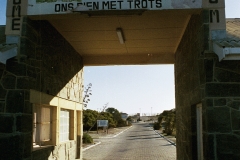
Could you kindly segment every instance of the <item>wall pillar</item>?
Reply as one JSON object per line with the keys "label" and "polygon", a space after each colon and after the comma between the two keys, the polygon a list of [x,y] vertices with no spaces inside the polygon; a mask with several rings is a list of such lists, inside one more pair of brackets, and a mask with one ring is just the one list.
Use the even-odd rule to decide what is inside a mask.
{"label": "wall pillar", "polygon": [[175,73],[175,86],[176,108],[177,130],[177,160],[190,160],[197,159],[197,135],[196,104],[202,104],[203,136],[203,157],[208,160],[231,159],[240,159],[239,147],[240,141],[240,90],[240,61],[223,61],[219,62],[217,55],[209,50],[209,23],[209,11],[202,10],[204,11],[199,15],[192,15],[176,54]]}
{"label": "wall pillar", "polygon": [[[197,143],[196,114],[196,105],[202,102],[203,98],[205,78],[204,63],[204,51],[208,49],[208,37],[209,31],[208,24],[204,23],[207,17],[206,12],[204,11],[199,15],[192,15],[187,26],[184,34],[178,48],[176,52],[175,75],[175,87],[176,109],[176,119],[177,123],[176,127],[177,131],[177,160],[192,160],[197,158]],[[203,108],[205,107],[203,104]]]}
{"label": "wall pillar", "polygon": [[[64,149],[68,150],[65,159],[76,159],[76,139],[67,143],[41,150],[33,152],[32,134],[33,130],[33,120],[32,109],[33,103],[30,102],[30,90],[34,90],[45,95],[49,95],[51,97],[57,97],[71,103],[80,103],[82,95],[83,75],[83,65],[82,58],[73,48],[58,32],[48,21],[31,20],[27,17],[23,17],[21,30],[21,34],[17,39],[18,52],[17,56],[7,60],[6,65],[0,63],[0,123],[2,124],[0,127],[0,151],[1,149],[0,159],[16,160],[29,159],[45,159],[50,157],[59,156],[60,151]],[[60,107],[70,108],[73,106],[61,106]],[[73,109],[76,110],[82,110],[82,107]]]}

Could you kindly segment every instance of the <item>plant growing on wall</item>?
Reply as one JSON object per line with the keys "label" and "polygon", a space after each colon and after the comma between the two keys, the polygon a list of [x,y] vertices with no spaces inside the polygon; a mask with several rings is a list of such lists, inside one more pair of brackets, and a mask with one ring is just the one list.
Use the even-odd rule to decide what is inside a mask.
{"label": "plant growing on wall", "polygon": [[92,86],[92,84],[90,83],[86,86],[88,87],[85,87],[84,95],[83,100],[83,104],[84,108],[87,108],[87,105],[90,100],[90,97],[89,99],[90,95],[92,95],[91,91],[92,92],[91,88]]}

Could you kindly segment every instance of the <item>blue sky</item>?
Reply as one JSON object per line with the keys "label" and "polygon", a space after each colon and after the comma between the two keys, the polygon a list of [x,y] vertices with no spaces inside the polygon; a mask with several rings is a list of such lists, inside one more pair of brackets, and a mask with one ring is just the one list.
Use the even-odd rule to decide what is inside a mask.
{"label": "blue sky", "polygon": [[99,67],[84,67],[84,80],[85,84],[92,83],[92,93],[91,100],[87,108],[98,110],[105,104],[109,103],[108,107],[113,107],[117,109],[122,112],[133,114],[138,112],[151,114],[151,108],[153,113],[161,113],[161,111],[170,109],[174,108],[175,104],[174,97],[174,65],[150,65],[146,66],[140,65],[135,66],[113,66],[109,67],[105,66]]}
{"label": "blue sky", "polygon": [[[174,92],[174,65],[149,65],[145,66],[116,66],[94,67],[84,67],[84,81],[85,85],[92,82],[92,96],[90,97],[91,101],[89,103],[88,108],[91,109],[98,110],[102,108],[104,104],[109,103],[108,107],[113,107],[117,109],[122,112],[131,113],[129,114],[137,113],[141,111],[141,113],[160,113],[164,110],[168,110],[175,107]],[[240,18],[240,0],[225,0],[226,8],[226,18]],[[5,12],[6,14],[6,0],[1,0],[0,11],[0,25],[5,25],[6,21]]]}

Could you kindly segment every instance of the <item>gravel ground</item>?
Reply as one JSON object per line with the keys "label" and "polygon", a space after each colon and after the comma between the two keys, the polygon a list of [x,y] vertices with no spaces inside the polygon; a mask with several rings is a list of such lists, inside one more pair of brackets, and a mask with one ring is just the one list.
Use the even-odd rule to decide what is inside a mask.
{"label": "gravel ground", "polygon": [[127,129],[128,129],[132,126],[126,126],[128,127],[124,127],[112,128],[108,129],[108,133],[107,134],[104,130],[100,129],[97,134],[97,131],[90,131],[89,134],[93,139],[93,143],[91,144],[83,144],[83,149],[96,144],[100,141],[97,139],[102,138],[111,138],[116,136]]}

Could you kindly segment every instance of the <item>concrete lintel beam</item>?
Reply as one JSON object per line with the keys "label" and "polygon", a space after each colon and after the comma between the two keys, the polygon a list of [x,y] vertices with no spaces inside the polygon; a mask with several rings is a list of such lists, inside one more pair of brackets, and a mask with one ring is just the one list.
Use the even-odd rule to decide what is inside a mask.
{"label": "concrete lintel beam", "polygon": [[98,56],[96,55],[83,57],[83,60],[84,66],[96,66],[115,65],[137,65],[156,64],[174,64],[175,62],[175,54],[156,54],[158,55],[153,54],[149,54],[147,55],[106,55]]}

